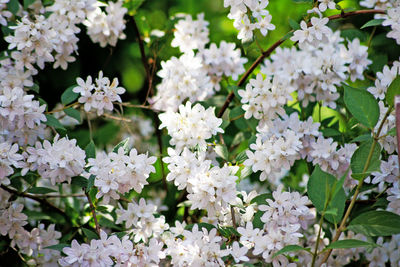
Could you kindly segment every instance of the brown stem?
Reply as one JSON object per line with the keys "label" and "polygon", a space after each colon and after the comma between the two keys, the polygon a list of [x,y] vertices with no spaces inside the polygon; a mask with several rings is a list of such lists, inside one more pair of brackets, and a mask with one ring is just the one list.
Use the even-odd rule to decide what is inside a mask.
{"label": "brown stem", "polygon": [[231,211],[232,223],[234,228],[236,229],[237,227],[235,215],[235,211],[233,206],[230,207]]}
{"label": "brown stem", "polygon": [[145,52],[143,39],[140,33],[140,31],[138,27],[134,17],[132,15],[132,20],[135,33],[138,39],[138,41],[141,57],[142,63],[144,67],[146,75],[146,79],[148,87],[146,95],[146,98],[144,103],[146,103],[147,99],[148,96],[151,90],[152,84],[152,78],[147,58]]}
{"label": "brown stem", "polygon": [[[238,87],[244,84],[244,83],[257,66],[266,58],[270,56],[273,51],[283,43],[287,38],[283,37],[273,44],[270,48],[265,51],[257,58],[246,72],[241,78],[237,84]],[[383,10],[360,10],[356,11],[348,12],[330,16],[327,18],[330,20],[340,19],[362,14],[383,14],[387,13]],[[221,118],[227,108],[234,97],[234,92],[229,93],[225,102],[218,114],[218,117]],[[288,34],[292,32],[291,30]]]}
{"label": "brown stem", "polygon": [[92,214],[95,224],[95,228],[98,235],[100,236],[100,226],[99,226],[95,210],[95,208],[88,192],[85,191],[85,194],[88,200],[91,210]]}

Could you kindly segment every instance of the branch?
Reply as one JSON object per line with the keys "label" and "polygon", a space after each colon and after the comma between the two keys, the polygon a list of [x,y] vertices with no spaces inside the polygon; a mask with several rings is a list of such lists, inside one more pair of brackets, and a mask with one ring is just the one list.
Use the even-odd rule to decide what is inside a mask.
{"label": "branch", "polygon": [[[152,85],[152,74],[150,71],[150,70],[147,58],[145,52],[144,46],[143,39],[141,35],[138,27],[134,17],[132,15],[132,20],[135,33],[137,35],[139,47],[140,50],[142,63],[144,67],[146,75],[146,79],[148,87],[144,104],[145,104],[149,95],[151,91]],[[154,61],[153,66],[155,66],[155,62]]]}
{"label": "branch", "polygon": [[[286,40],[285,36],[294,31],[292,30],[286,34],[269,48],[265,51],[257,58],[246,72],[241,78],[237,84],[237,86],[243,85],[247,79],[255,69],[265,58],[269,57],[274,50],[282,44]],[[362,14],[383,14],[387,13],[383,10],[360,10],[356,11],[348,12],[330,16],[327,19],[332,20],[354,16]],[[234,97],[234,93],[230,92],[226,100],[218,114],[218,117],[221,118],[227,108]]]}
{"label": "branch", "polygon": [[18,192],[18,191],[5,186],[6,185],[1,185],[0,187],[4,190],[10,193],[19,197],[23,197],[28,198],[34,200],[38,202],[42,205],[48,207],[49,209],[54,211],[58,213],[63,216],[66,220],[66,221],[70,221],[69,216],[62,210],[56,206],[49,202],[45,199],[35,195],[27,193],[22,192]]}
{"label": "branch", "polygon": [[89,202],[89,203],[93,217],[95,224],[95,228],[98,235],[100,236],[100,227],[98,223],[96,214],[95,209],[95,208],[88,192],[85,191],[85,194]]}

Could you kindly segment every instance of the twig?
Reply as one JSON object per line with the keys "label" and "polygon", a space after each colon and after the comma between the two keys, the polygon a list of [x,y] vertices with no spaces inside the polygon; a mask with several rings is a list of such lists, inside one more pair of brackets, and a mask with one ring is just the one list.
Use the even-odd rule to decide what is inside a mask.
{"label": "twig", "polygon": [[237,227],[234,208],[233,206],[230,207],[231,211],[232,223],[234,228],[236,229]]}
{"label": "twig", "polygon": [[51,114],[62,111],[66,109],[75,106],[73,105],[78,105],[81,103],[77,102],[73,102],[75,103],[70,104],[58,109],[50,111],[46,111],[45,114]]}
{"label": "twig", "polygon": [[134,108],[139,108],[152,110],[156,111],[158,110],[154,110],[151,106],[142,105],[138,105],[132,104],[128,102],[124,102],[122,103],[118,103],[121,104],[123,106]]}
{"label": "twig", "polygon": [[[145,52],[144,46],[143,39],[140,33],[140,31],[135,20],[133,16],[132,15],[132,20],[135,33],[138,39],[138,41],[141,57],[142,63],[144,67],[146,75],[146,79],[148,87],[147,90],[146,94],[146,98],[144,102],[144,105],[147,101],[147,99],[152,89],[152,74],[151,74],[147,58]],[[155,63],[153,63],[153,67],[155,67]]]}
{"label": "twig", "polygon": [[17,196],[22,197],[28,198],[34,200],[38,202],[42,205],[48,207],[49,209],[54,211],[60,214],[68,221],[70,220],[66,213],[62,210],[56,206],[49,202],[45,199],[35,195],[27,193],[22,192],[18,192],[18,191],[5,186],[6,185],[1,185],[0,187],[4,190],[12,194]]}
{"label": "twig", "polygon": [[108,118],[119,121],[128,122],[132,122],[131,120],[126,118],[122,117],[122,114],[120,117],[114,116],[110,114],[105,113],[101,116]]}
{"label": "twig", "polygon": [[95,209],[95,208],[88,192],[85,191],[85,194],[87,198],[88,199],[92,214],[95,224],[96,231],[99,236],[100,236],[100,227],[98,223],[96,214]]}
{"label": "twig", "polygon": [[158,117],[156,113],[154,113],[155,126],[156,126],[155,128],[157,139],[158,144],[159,148],[159,154],[160,152],[159,158],[161,166],[162,179],[164,188],[165,189],[167,193],[168,191],[168,187],[164,170],[164,168],[162,160],[163,150],[162,151],[163,145],[161,133],[161,131],[159,128],[160,122]]}
{"label": "twig", "polygon": [[[285,36],[294,30],[292,30],[283,37],[276,42],[269,48],[265,51],[257,58],[246,72],[241,78],[237,84],[237,86],[243,85],[246,80],[255,69],[265,58],[269,57],[274,50],[282,44],[286,40]],[[327,17],[329,18],[327,19],[332,20],[349,17],[362,14],[383,14],[387,13],[383,10],[359,10],[335,15]],[[227,108],[234,97],[234,92],[229,93],[225,102],[218,114],[218,117],[221,118]]]}

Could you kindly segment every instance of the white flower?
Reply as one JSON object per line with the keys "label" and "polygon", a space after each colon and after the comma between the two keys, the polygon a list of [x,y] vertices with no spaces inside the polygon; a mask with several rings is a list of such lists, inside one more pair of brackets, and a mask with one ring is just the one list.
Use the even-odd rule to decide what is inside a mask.
{"label": "white flower", "polygon": [[246,256],[245,256],[248,251],[248,248],[244,246],[242,247],[240,247],[238,242],[236,240],[232,245],[232,249],[230,253],[234,258],[235,262],[237,263],[241,261],[249,261],[249,258]]}
{"label": "white flower", "polygon": [[327,10],[328,8],[331,9],[335,9],[336,7],[336,3],[334,1],[330,0],[318,0],[320,3],[318,7],[321,12],[323,12]]}
{"label": "white flower", "polygon": [[207,27],[209,23],[204,20],[204,13],[197,14],[197,20],[193,20],[191,15],[185,15],[183,19],[179,20],[177,24],[175,25],[174,38],[171,43],[171,47],[179,47],[181,52],[189,52],[195,49],[203,49],[204,47],[209,41],[208,34],[209,36],[209,31]]}
{"label": "white flower", "polygon": [[184,105],[179,105],[179,113],[168,111],[159,115],[161,122],[160,129],[166,127],[170,136],[171,136],[170,144],[176,146],[176,150],[181,151],[185,146],[190,147],[198,146],[202,149],[206,149],[206,140],[219,133],[225,132],[220,127],[222,120],[214,115],[214,108],[210,108],[206,109],[198,103],[192,107],[189,101]]}

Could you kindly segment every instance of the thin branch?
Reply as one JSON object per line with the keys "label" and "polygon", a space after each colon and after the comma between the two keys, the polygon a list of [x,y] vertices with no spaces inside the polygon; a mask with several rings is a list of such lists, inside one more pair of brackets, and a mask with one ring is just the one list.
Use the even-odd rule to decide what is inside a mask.
{"label": "thin branch", "polygon": [[49,208],[49,209],[54,211],[60,214],[68,221],[70,220],[66,213],[62,210],[56,206],[49,202],[44,198],[31,194],[22,192],[18,192],[18,191],[5,186],[6,185],[1,185],[0,187],[4,190],[10,193],[19,197],[22,197],[31,199],[36,201],[41,204],[41,205]]}
{"label": "thin branch", "polygon": [[[265,51],[257,58],[246,72],[241,78],[237,84],[237,86],[243,85],[247,79],[255,69],[265,58],[269,57],[274,50],[282,44],[286,40],[285,36],[293,31],[293,30],[289,32],[276,42],[269,48]],[[383,10],[360,10],[356,11],[348,12],[330,16],[327,18],[330,20],[340,19],[362,14],[383,14],[387,13]],[[224,104],[218,114],[218,117],[221,118],[227,108],[234,97],[234,93],[232,91],[227,97]]]}
{"label": "thin branch", "polygon": [[162,134],[160,129],[159,128],[160,122],[158,117],[156,113],[154,113],[155,126],[156,126],[155,128],[157,139],[158,144],[159,148],[159,154],[160,152],[159,158],[161,166],[162,179],[164,188],[165,189],[167,193],[168,191],[168,187],[166,179],[166,174],[165,176],[164,168],[162,160],[163,150]]}
{"label": "thin branch", "polygon": [[60,112],[68,108],[72,107],[76,105],[80,105],[80,103],[79,102],[75,102],[71,104],[70,104],[58,109],[50,111],[46,111],[45,114],[52,114],[58,112]]}
{"label": "thin branch", "polygon": [[123,106],[134,108],[139,108],[153,110],[153,111],[157,111],[159,110],[154,110],[151,106],[141,105],[132,104],[128,102],[124,102],[122,103],[118,103],[121,104]]}
{"label": "thin branch", "polygon": [[[146,75],[146,79],[148,87],[147,89],[146,98],[144,104],[145,104],[150,93],[152,86],[152,74],[151,74],[147,58],[145,52],[143,39],[140,33],[140,31],[134,17],[132,15],[132,20],[135,33],[138,39],[138,41],[141,57],[142,63],[144,67]],[[152,65],[155,66],[155,64]]]}
{"label": "thin branch", "polygon": [[95,208],[88,192],[85,191],[85,194],[87,198],[88,199],[92,214],[95,224],[96,231],[99,236],[100,236],[100,227],[98,223],[96,214],[95,209]]}
{"label": "thin branch", "polygon": [[232,223],[234,228],[236,229],[237,227],[235,215],[235,211],[233,206],[230,207],[231,211]]}

